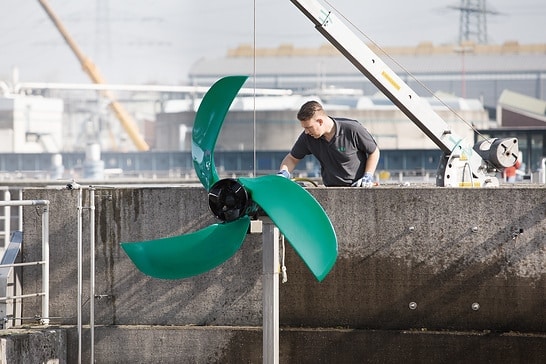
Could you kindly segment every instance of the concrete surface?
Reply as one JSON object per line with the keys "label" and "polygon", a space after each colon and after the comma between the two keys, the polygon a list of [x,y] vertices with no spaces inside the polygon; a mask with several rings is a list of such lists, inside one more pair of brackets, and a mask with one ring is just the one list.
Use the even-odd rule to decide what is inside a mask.
{"label": "concrete surface", "polygon": [[[424,186],[381,186],[373,189],[317,188],[309,189],[329,214],[338,236],[339,257],[332,271],[322,283],[317,283],[289,245],[286,254],[288,281],[280,286],[281,362],[394,362],[405,357],[411,362],[435,362],[438,358],[477,363],[498,362],[496,358],[511,358],[509,362],[538,363],[546,348],[546,188],[526,185],[486,189],[453,189]],[[169,362],[184,351],[191,362],[261,362],[262,293],[261,288],[261,235],[248,235],[241,249],[230,260],[214,270],[190,279],[174,281],[152,279],[138,272],[119,247],[120,242],[150,239],[194,231],[214,221],[208,210],[206,192],[200,187],[96,188],[96,246],[95,353],[98,362],[122,362],[126,359],[142,358],[142,362]],[[50,199],[51,325],[76,325],[77,273],[77,191],[44,188],[25,190],[25,199]],[[37,259],[40,253],[40,209],[25,207],[23,260]],[[89,210],[84,210],[84,323],[89,323]],[[22,277],[25,290],[40,287],[39,269],[25,266]],[[40,312],[39,299],[30,298],[24,302],[23,316],[31,317]],[[68,358],[74,358],[74,331],[68,328]],[[154,361],[153,350],[161,360]],[[233,356],[219,356],[228,352]]]}
{"label": "concrete surface", "polygon": [[67,335],[66,330],[55,328],[37,328],[35,329],[18,329],[0,330],[0,364],[27,364],[32,363],[55,364],[67,364]]}
{"label": "concrete surface", "polygon": [[[508,333],[478,332],[452,332],[366,330],[327,328],[282,328],[280,332],[279,362],[304,364],[359,363],[535,363],[541,363],[546,356],[545,335],[515,335]],[[163,363],[167,364],[194,363],[206,364],[215,363],[262,363],[262,328],[251,327],[213,326],[160,327],[138,326],[105,326],[96,328],[96,335],[101,341],[97,344],[103,349],[95,353],[96,363],[118,363],[122,355],[124,363]],[[76,345],[77,334],[73,328],[69,335],[69,345]],[[76,357],[71,357],[69,363],[76,362]]]}

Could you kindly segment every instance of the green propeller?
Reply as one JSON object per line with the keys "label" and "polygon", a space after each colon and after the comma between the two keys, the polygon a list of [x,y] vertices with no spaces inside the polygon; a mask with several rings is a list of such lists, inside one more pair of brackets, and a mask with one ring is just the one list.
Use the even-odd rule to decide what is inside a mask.
{"label": "green propeller", "polygon": [[283,234],[318,280],[322,281],[332,268],[337,258],[337,239],[331,221],[315,198],[298,184],[281,176],[273,175],[267,175],[255,178],[239,178],[238,181],[251,193],[253,200],[258,202],[260,206],[267,214]]}
{"label": "green propeller", "polygon": [[192,134],[192,155],[195,170],[200,181],[209,193],[209,205],[211,210],[222,223],[214,224],[198,231],[182,235],[141,242],[123,242],[121,246],[139,270],[150,276],[165,279],[179,279],[194,276],[210,270],[228,260],[242,245],[250,223],[249,215],[254,214],[260,206],[267,214],[283,234],[317,279],[321,282],[332,268],[337,258],[337,239],[332,225],[327,215],[316,199],[297,183],[280,176],[270,175],[253,178],[219,179],[214,162],[214,148],[226,115],[237,93],[247,79],[247,76],[229,76],[221,79],[214,84],[205,95],[197,112]]}
{"label": "green propeller", "polygon": [[246,76],[229,76],[218,80],[208,91],[202,101],[198,109],[192,131],[192,155],[194,167],[198,177],[202,184],[208,191],[219,179],[214,163],[214,151],[215,145],[226,115],[236,95],[248,77]]}
{"label": "green propeller", "polygon": [[249,226],[250,219],[246,216],[232,222],[220,224],[213,224],[201,230],[183,235],[135,243],[123,243],[122,246],[137,267],[144,273],[153,277],[167,279],[177,279],[189,277],[203,273],[221,264],[234,254],[242,244]]}

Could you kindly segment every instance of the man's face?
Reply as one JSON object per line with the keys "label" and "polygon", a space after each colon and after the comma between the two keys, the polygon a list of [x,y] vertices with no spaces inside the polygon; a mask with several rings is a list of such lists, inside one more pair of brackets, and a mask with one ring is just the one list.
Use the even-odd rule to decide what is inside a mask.
{"label": "man's face", "polygon": [[322,126],[323,124],[322,119],[318,118],[315,115],[309,119],[304,121],[300,121],[301,126],[305,129],[304,130],[305,134],[309,135],[315,138],[316,139],[320,138],[323,134],[324,132]]}

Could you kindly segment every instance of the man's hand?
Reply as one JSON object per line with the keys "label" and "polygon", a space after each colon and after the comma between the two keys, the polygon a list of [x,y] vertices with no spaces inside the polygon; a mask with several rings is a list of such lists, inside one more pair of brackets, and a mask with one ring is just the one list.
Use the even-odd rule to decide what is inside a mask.
{"label": "man's hand", "polygon": [[373,186],[373,174],[367,171],[361,179],[359,179],[352,184],[351,187],[362,187],[369,188]]}
{"label": "man's hand", "polygon": [[288,179],[290,179],[290,173],[286,170],[279,170],[281,171],[277,172],[277,175],[284,177]]}

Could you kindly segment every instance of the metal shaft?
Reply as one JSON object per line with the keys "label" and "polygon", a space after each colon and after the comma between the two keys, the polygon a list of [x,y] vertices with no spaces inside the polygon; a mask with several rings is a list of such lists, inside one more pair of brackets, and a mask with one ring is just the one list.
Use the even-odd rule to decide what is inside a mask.
{"label": "metal shaft", "polygon": [[279,276],[280,272],[279,265],[279,230],[274,224],[269,222],[264,223],[263,234],[263,364],[277,364],[279,361]]}

